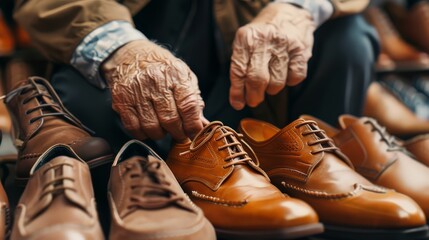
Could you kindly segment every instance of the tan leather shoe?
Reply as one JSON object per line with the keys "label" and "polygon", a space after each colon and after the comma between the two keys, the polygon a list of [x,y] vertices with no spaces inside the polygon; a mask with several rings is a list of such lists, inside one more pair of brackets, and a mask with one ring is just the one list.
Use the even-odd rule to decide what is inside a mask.
{"label": "tan leather shoe", "polygon": [[15,140],[15,144],[18,150],[18,157],[16,169],[16,183],[23,186],[28,179],[30,170],[37,158],[52,145],[60,143],[70,145],[77,154],[88,163],[90,167],[95,167],[108,162],[112,161],[113,157],[111,149],[108,143],[103,139],[90,136],[89,130],[82,125],[78,119],[65,109],[55,91],[47,81],[38,77],[30,77],[29,79],[18,84],[16,88],[7,94],[5,101],[14,122],[14,129],[13,133]]}
{"label": "tan leather shoe", "polygon": [[421,52],[416,49],[411,45],[406,42],[401,38],[396,30],[390,20],[383,11],[376,7],[371,7],[365,12],[365,16],[368,21],[374,26],[378,33],[380,39],[380,43],[383,54],[384,53],[391,59],[395,62],[396,69],[403,70],[409,69],[412,70],[421,69],[425,69],[429,68],[429,57],[425,52]]}
{"label": "tan leather shoe", "polygon": [[137,239],[153,239],[176,240],[182,239],[193,240],[199,240],[203,239],[212,240],[216,239],[214,228],[204,216],[202,210],[195,206],[183,191],[172,173],[162,159],[147,146],[143,143],[136,140],[131,140],[124,145],[117,155],[112,166],[109,184],[108,195],[112,218],[109,239],[114,240]]}
{"label": "tan leather shoe", "polygon": [[185,191],[191,197],[192,201],[202,209],[215,228],[219,237],[229,239],[289,239],[321,233],[323,229],[314,210],[305,203],[299,200],[290,198],[282,194],[276,187],[272,185],[264,172],[258,167],[258,163],[254,155],[250,154],[244,150],[238,135],[235,131],[219,122],[212,122],[199,132],[192,142],[176,144],[170,152],[167,163]]}
{"label": "tan leather shoe", "polygon": [[316,122],[302,119],[295,120],[283,129],[279,129],[269,123],[250,119],[241,120],[240,129],[244,138],[254,150],[259,159],[261,168],[266,171],[274,185],[289,195],[305,201],[315,209],[325,227],[327,238],[346,239],[407,239],[426,235],[427,229],[425,216],[421,209],[413,200],[406,196],[384,188],[376,186],[354,171],[350,162],[318,126]]}
{"label": "tan leather shoe", "polygon": [[93,240],[104,239],[98,220],[90,172],[86,163],[76,155],[70,147],[65,145],[54,145],[41,155],[32,168],[30,174],[31,176],[15,210],[14,226],[12,231],[11,240],[22,240],[26,239],[37,240],[81,240]]}
{"label": "tan leather shoe", "polygon": [[342,115],[339,119],[340,129],[336,129],[317,119],[310,117],[305,118],[312,119],[318,122],[320,127],[325,130],[334,140],[337,145],[346,156],[350,159],[358,173],[365,177],[373,183],[381,186],[393,189],[414,199],[420,206],[428,217],[429,215],[429,190],[429,168],[425,166],[409,156],[408,152],[396,142],[395,138],[388,134],[384,127],[382,127],[373,119],[365,117],[361,118],[357,118],[349,115]]}
{"label": "tan leather shoe", "polygon": [[401,34],[408,40],[423,50],[427,53],[429,53],[429,2],[425,1],[421,1],[408,10],[393,1],[389,1],[385,5],[385,9],[391,18],[393,22]]}
{"label": "tan leather shoe", "polygon": [[425,135],[420,135],[406,141],[402,142],[403,147],[404,147],[410,152],[411,152],[415,159],[417,160],[426,166],[429,167],[429,134],[423,134]]}

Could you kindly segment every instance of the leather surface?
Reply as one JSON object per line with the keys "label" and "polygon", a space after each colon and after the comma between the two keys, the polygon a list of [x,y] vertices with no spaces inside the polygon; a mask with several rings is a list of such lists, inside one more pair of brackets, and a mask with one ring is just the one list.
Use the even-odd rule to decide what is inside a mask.
{"label": "leather surface", "polygon": [[299,119],[282,129],[261,121],[249,119],[241,120],[240,129],[244,138],[254,150],[259,159],[261,167],[267,172],[273,184],[289,195],[303,200],[311,205],[315,209],[323,223],[337,226],[359,228],[405,228],[425,225],[425,217],[419,206],[408,197],[390,190],[376,186],[354,171],[350,161],[338,149],[333,142],[318,126],[316,122]]}
{"label": "leather surface", "polygon": [[[112,219],[109,239],[113,240],[132,239],[165,239],[172,240],[187,239],[191,240],[208,239],[217,239],[213,227],[205,217],[202,211],[192,203],[188,196],[183,191],[172,173],[164,162],[156,157],[150,155],[146,157],[136,154],[129,155],[127,152],[132,147],[145,148],[139,141],[131,140],[122,149],[116,159],[126,158],[120,161],[115,161],[111,170],[109,185],[108,197],[112,215]],[[142,198],[139,204],[135,204],[138,198]],[[154,170],[149,170],[150,167],[158,167]]]}
{"label": "leather surface", "polygon": [[403,141],[403,146],[410,152],[413,154],[416,160],[429,167],[429,134],[423,134],[425,135],[420,135],[404,142]]}
{"label": "leather surface", "polygon": [[427,203],[429,199],[429,169],[424,165],[409,156],[405,149],[400,146],[393,137],[388,134],[385,129],[374,120],[366,117],[358,118],[348,115],[342,115],[339,119],[340,130],[336,135],[332,136],[337,145],[350,159],[358,172],[375,184],[385,187],[393,189],[410,197],[417,202],[423,210],[425,214],[429,214],[429,207]]}
{"label": "leather surface", "polygon": [[234,231],[259,230],[279,230],[297,226],[318,223],[318,217],[312,208],[302,201],[285,196],[274,186],[270,182],[266,175],[257,165],[256,159],[252,154],[245,151],[236,133],[231,129],[224,126],[219,122],[213,122],[197,135],[193,142],[177,144],[173,147],[168,158],[167,163],[185,191],[198,206],[202,208],[206,216],[216,228]]}
{"label": "leather surface", "polygon": [[62,143],[70,145],[78,155],[78,156],[87,161],[111,157],[112,152],[109,145],[104,139],[92,137],[72,115],[68,113],[61,115],[56,115],[41,117],[42,115],[51,114],[60,114],[66,111],[60,102],[54,91],[48,82],[43,79],[34,77],[19,83],[15,89],[26,86],[29,87],[17,92],[16,95],[7,97],[6,102],[8,109],[11,114],[14,124],[14,132],[15,144],[18,150],[18,158],[16,170],[17,178],[25,179],[28,178],[30,169],[41,154],[55,144]]}
{"label": "leather surface", "polygon": [[10,227],[11,221],[10,216],[8,212],[6,211],[9,211],[9,203],[8,198],[1,182],[0,183],[0,239],[6,239],[7,234],[9,233],[11,226]]}
{"label": "leather surface", "polygon": [[[104,239],[98,219],[90,172],[87,164],[80,159],[66,146],[55,146],[47,151],[39,160],[41,167],[34,171],[18,203],[15,213],[14,225],[11,240],[32,239],[87,239],[89,240]],[[68,151],[70,156],[49,156],[49,154],[63,147]]]}

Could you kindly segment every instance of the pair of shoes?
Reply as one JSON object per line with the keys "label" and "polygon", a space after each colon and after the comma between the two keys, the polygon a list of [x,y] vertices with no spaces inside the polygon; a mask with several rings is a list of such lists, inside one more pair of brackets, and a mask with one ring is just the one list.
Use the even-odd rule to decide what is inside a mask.
{"label": "pair of shoes", "polygon": [[421,209],[413,200],[406,196],[373,184],[353,170],[352,162],[342,153],[318,126],[316,122],[299,119],[281,130],[265,122],[247,119],[242,121],[240,127],[243,136],[218,122],[214,122],[205,127],[192,142],[176,144],[170,152],[167,163],[183,188],[190,196],[193,202],[201,208],[214,226],[219,236],[225,239],[237,239],[241,237],[248,239],[287,239],[307,236],[321,232],[318,216],[325,226],[326,236],[342,239],[406,239],[425,236],[428,232],[425,215]]}
{"label": "pair of shoes", "polygon": [[[289,195],[303,200],[311,205],[316,211],[325,227],[325,236],[329,238],[342,239],[413,239],[426,236],[428,229],[424,212],[419,205],[407,196],[385,188],[393,186],[388,184],[393,181],[394,185],[407,193],[412,192],[421,197],[418,201],[423,207],[427,202],[426,192],[418,195],[419,187],[413,187],[410,182],[405,183],[413,190],[406,189],[403,181],[408,180],[413,181],[414,171],[415,170],[420,178],[424,172],[428,172],[424,178],[414,179],[416,183],[429,177],[429,168],[414,165],[414,169],[401,169],[403,162],[414,161],[409,159],[397,161],[398,154],[378,159],[384,154],[391,154],[386,146],[380,146],[380,136],[365,136],[369,146],[371,141],[373,149],[379,148],[378,155],[370,156],[365,148],[367,143],[355,142],[353,133],[344,134],[340,131],[329,128],[319,120],[309,116],[303,116],[281,130],[267,123],[256,120],[246,119],[241,121],[240,128],[244,138],[254,150],[259,159],[261,168],[265,170],[274,185]],[[368,126],[366,134],[373,134],[372,126]],[[427,180],[419,185],[423,186],[429,184]],[[352,146],[346,145],[352,142],[357,144]],[[391,161],[397,162],[397,166],[393,165]],[[389,172],[394,170],[399,172]],[[368,179],[364,177],[373,177]]]}
{"label": "pair of shoes", "polygon": [[408,70],[420,70],[429,69],[429,56],[425,53],[418,50],[403,40],[394,27],[393,24],[383,11],[379,8],[375,7],[371,7],[365,12],[365,16],[369,23],[374,26],[378,33],[380,39],[381,51],[377,64],[377,70],[397,70],[401,71]]}
{"label": "pair of shoes", "polygon": [[[188,196],[183,192],[171,172],[163,161],[145,144],[135,140],[131,140],[123,146],[116,157],[112,166],[108,189],[108,199],[112,216],[109,239],[115,240],[130,239],[166,239],[170,240],[187,239],[215,239],[215,234],[212,226],[204,216],[202,211],[192,203]],[[30,172],[31,177],[17,206],[11,240],[33,239],[31,240],[84,239],[93,240],[104,239],[98,219],[89,168],[87,164],[67,145],[58,144],[51,147],[37,160]]]}

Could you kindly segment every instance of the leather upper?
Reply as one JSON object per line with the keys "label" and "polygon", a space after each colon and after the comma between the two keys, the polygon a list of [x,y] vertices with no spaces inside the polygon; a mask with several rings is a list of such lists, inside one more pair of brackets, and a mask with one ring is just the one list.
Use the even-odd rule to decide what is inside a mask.
{"label": "leather upper", "polygon": [[425,135],[420,135],[404,142],[403,141],[403,146],[410,152],[412,153],[416,160],[420,161],[423,165],[429,166],[429,134],[423,134]]}
{"label": "leather upper", "polygon": [[30,179],[20,199],[15,211],[14,225],[11,238],[13,240],[30,239],[44,240],[65,239],[86,239],[91,240],[104,239],[98,219],[90,172],[86,163],[82,160],[68,147],[64,145],[55,145],[44,153],[35,164],[32,169]]}
{"label": "leather upper", "polygon": [[[385,128],[381,126],[373,119],[364,117],[358,118],[348,115],[343,115],[339,118],[340,128],[335,135],[331,135],[337,145],[348,157],[355,167],[357,172],[361,174],[375,184],[385,187],[393,189],[410,197],[417,202],[426,214],[429,214],[429,207],[427,203],[429,199],[429,168],[412,158],[410,154],[402,147],[399,144],[396,139],[387,133]],[[325,123],[323,129],[332,128]],[[327,131],[332,133],[335,131]]]}
{"label": "leather upper", "polygon": [[334,144],[332,139],[328,138],[323,130],[319,128],[316,122],[299,119],[291,123],[283,129],[279,129],[272,125],[258,120],[246,119],[241,121],[240,128],[244,139],[254,150],[259,159],[261,168],[265,170],[271,179],[272,183],[284,192],[307,202],[315,209],[324,224],[360,228],[401,228],[425,225],[425,216],[417,204],[408,197],[390,190],[374,185],[354,171],[351,163]]}
{"label": "leather upper", "polygon": [[251,149],[245,149],[235,131],[219,122],[213,122],[207,126],[198,134],[192,142],[176,144],[170,152],[167,163],[185,191],[198,206],[202,208],[206,216],[216,228],[234,230],[275,230],[318,222],[318,218],[313,209],[303,202],[283,195],[276,187],[271,184],[264,171],[260,169],[255,156],[251,154]]}
{"label": "leather upper", "polygon": [[14,134],[15,145],[18,149],[18,159],[16,171],[17,179],[24,178],[28,178],[30,169],[39,156],[50,147],[59,143],[70,145],[81,158],[89,162],[91,166],[98,163],[107,161],[112,159],[112,152],[108,143],[103,139],[89,136],[89,130],[84,126],[70,113],[64,107],[53,89],[47,81],[41,78],[36,77],[32,77],[27,80],[20,82],[15,89],[8,93],[5,101],[14,122]]}
{"label": "leather upper", "polygon": [[112,167],[109,184],[108,197],[111,208],[112,218],[110,233],[110,240],[135,239],[166,239],[170,240],[187,239],[216,239],[213,227],[204,216],[203,212],[191,202],[189,198],[183,191],[166,164],[144,144],[135,140],[130,140],[119,152]]}

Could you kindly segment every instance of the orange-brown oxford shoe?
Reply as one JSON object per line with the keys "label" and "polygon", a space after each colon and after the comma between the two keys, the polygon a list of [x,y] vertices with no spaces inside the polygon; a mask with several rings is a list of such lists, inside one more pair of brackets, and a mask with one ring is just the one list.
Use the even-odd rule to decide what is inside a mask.
{"label": "orange-brown oxford shoe", "polygon": [[404,195],[385,188],[376,186],[354,171],[351,163],[334,144],[332,139],[326,136],[325,132],[319,128],[316,122],[302,119],[298,119],[281,130],[268,123],[250,119],[241,120],[240,129],[244,139],[254,150],[259,159],[261,168],[266,171],[274,185],[289,195],[305,201],[311,205],[317,212],[321,221],[325,225],[326,237],[345,240],[350,239],[360,240],[365,239],[406,239],[424,237],[428,230],[424,213],[418,205],[410,198]]}
{"label": "orange-brown oxford shoe", "polygon": [[176,144],[170,152],[167,163],[186,193],[188,193],[194,203],[201,208],[214,226],[219,237],[223,239],[291,239],[321,233],[323,229],[314,210],[307,204],[300,200],[291,198],[283,194],[274,186],[270,182],[264,171],[259,168],[256,157],[250,152],[246,152],[238,134],[232,129],[225,126],[220,122],[212,122],[196,135],[192,142]]}
{"label": "orange-brown oxford shoe", "polygon": [[350,159],[358,173],[365,177],[373,183],[381,186],[393,189],[414,199],[420,205],[427,217],[429,214],[429,168],[412,158],[407,150],[398,143],[395,138],[388,133],[385,128],[379,125],[374,119],[365,117],[359,118],[349,115],[342,115],[339,119],[339,130],[315,118],[307,117],[319,122],[319,126],[327,132],[329,136],[333,138],[336,144],[346,156]]}
{"label": "orange-brown oxford shoe", "polygon": [[205,217],[201,209],[194,205],[183,191],[166,164],[157,154],[142,142],[135,140],[131,140],[124,145],[118,153],[112,166],[108,190],[108,198],[112,216],[109,240],[144,239],[151,240],[216,240],[214,228]]}

